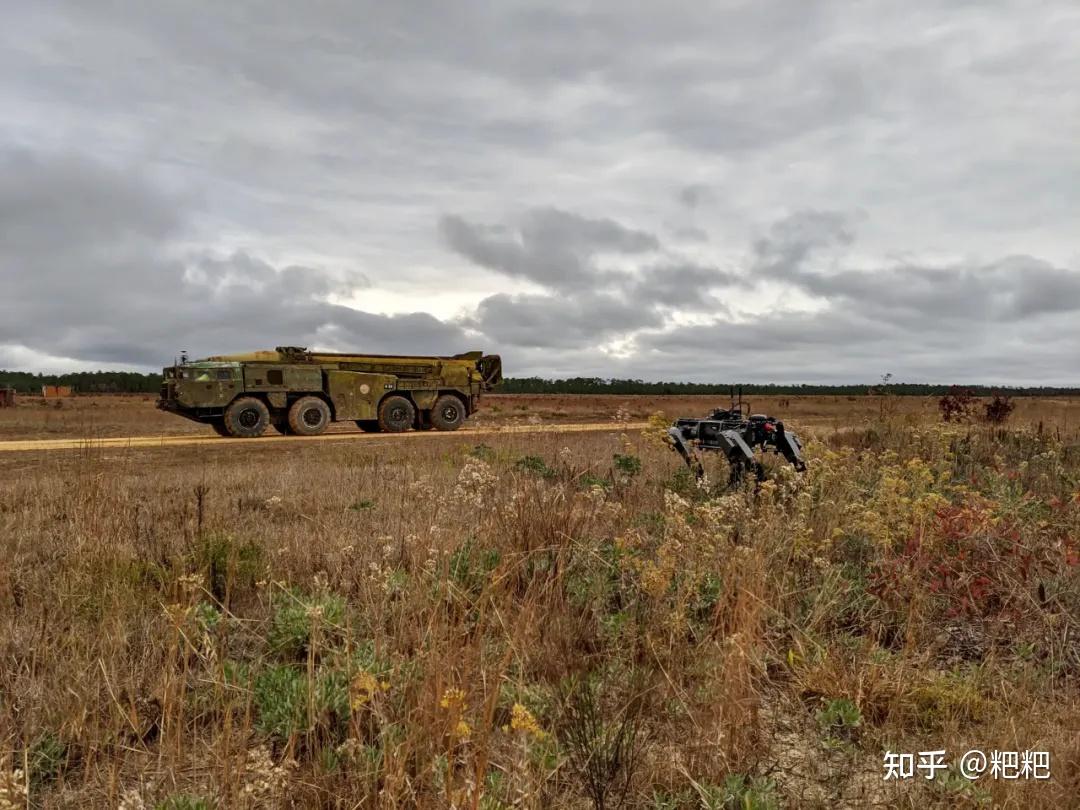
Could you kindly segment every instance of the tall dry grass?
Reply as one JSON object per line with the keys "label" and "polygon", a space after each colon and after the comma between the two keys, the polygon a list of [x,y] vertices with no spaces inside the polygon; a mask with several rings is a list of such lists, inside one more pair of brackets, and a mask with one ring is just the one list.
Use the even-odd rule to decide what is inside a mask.
{"label": "tall dry grass", "polygon": [[[801,478],[780,467],[766,485],[733,493],[697,488],[669,451],[641,435],[494,437],[481,446],[460,440],[208,451],[55,454],[5,460],[0,516],[4,565],[0,567],[0,805],[47,807],[195,808],[200,807],[654,807],[1071,806],[1080,788],[1080,519],[1078,450],[1048,430],[935,427],[894,416],[809,443],[810,471]],[[954,773],[934,781],[883,782],[882,751],[1049,750],[1051,780],[966,782]]]}

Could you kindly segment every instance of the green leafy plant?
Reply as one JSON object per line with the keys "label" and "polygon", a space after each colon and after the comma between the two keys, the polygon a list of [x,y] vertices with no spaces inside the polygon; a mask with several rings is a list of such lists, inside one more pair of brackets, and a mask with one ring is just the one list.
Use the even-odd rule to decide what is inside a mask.
{"label": "green leafy plant", "polygon": [[233,535],[225,533],[207,533],[202,536],[195,554],[195,565],[206,573],[209,590],[216,600],[223,603],[227,594],[238,588],[252,588],[264,573],[266,562],[263,548],[254,542],[237,540]]}
{"label": "green leafy plant", "polygon": [[550,478],[555,476],[556,472],[549,467],[542,457],[531,455],[527,455],[520,458],[515,462],[515,466],[519,469],[536,474],[544,478]]}
{"label": "green leafy plant", "polygon": [[[469,451],[469,455],[489,463],[495,460],[496,454],[495,450],[486,444],[481,443],[476,445]],[[497,411],[497,408],[492,408],[493,411]]]}
{"label": "green leafy plant", "polygon": [[319,632],[321,640],[331,646],[342,637],[345,617],[345,600],[336,594],[307,595],[295,590],[286,592],[282,603],[273,615],[268,635],[269,644],[272,651],[286,660],[303,660],[307,655],[313,632]]}
{"label": "green leafy plant", "polygon": [[818,724],[826,735],[827,739],[843,741],[852,739],[856,730],[862,723],[861,713],[857,706],[850,700],[846,698],[839,698],[828,701],[816,716]]}
{"label": "green leafy plant", "polygon": [[256,727],[262,734],[282,740],[286,740],[305,729],[307,708],[307,687],[305,676],[295,667],[287,665],[275,665],[262,670],[255,678],[253,684],[253,700],[256,711]]}
{"label": "green leafy plant", "polygon": [[642,471],[642,462],[640,458],[631,454],[615,454],[613,455],[615,469],[623,475],[629,478],[637,476]]}
{"label": "green leafy plant", "polygon": [[462,589],[471,593],[479,593],[491,572],[495,570],[501,560],[501,555],[498,549],[477,550],[474,547],[471,537],[449,557],[449,573],[452,581]]}
{"label": "green leafy plant", "polygon": [[29,782],[32,787],[40,787],[55,780],[65,767],[68,753],[67,746],[54,732],[48,731],[38,738],[26,753],[29,766]]}

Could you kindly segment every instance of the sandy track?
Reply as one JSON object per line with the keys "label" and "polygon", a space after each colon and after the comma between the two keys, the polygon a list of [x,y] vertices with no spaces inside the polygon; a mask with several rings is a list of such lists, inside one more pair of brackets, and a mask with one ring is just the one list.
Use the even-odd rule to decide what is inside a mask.
{"label": "sandy track", "polygon": [[647,423],[643,422],[618,423],[609,421],[600,423],[522,425],[495,427],[464,428],[454,432],[425,431],[412,431],[396,434],[352,432],[344,433],[331,433],[312,437],[269,435],[253,439],[232,439],[215,436],[152,436],[68,439],[18,440],[0,441],[0,452],[79,450],[91,448],[153,448],[196,445],[226,448],[244,447],[271,442],[285,444],[313,442],[387,440],[419,440],[441,438],[547,433],[602,432],[643,429]]}

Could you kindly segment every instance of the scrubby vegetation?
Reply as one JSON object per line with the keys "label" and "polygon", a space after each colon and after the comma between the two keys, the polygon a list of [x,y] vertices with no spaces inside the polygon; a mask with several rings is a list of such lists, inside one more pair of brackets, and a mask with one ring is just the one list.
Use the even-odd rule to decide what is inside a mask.
{"label": "scrubby vegetation", "polygon": [[[81,807],[167,808],[282,807],[530,807],[739,808],[909,806],[1068,806],[1080,789],[1080,449],[1068,434],[888,418],[810,440],[805,477],[778,466],[766,484],[732,492],[697,486],[652,436],[535,436],[369,446],[305,445],[295,450],[178,457],[155,452],[108,457],[92,451],[27,467],[0,491],[5,566],[0,567],[0,746],[0,806]],[[1050,750],[1053,779],[969,782],[953,771],[935,781],[883,782],[882,753],[934,749]]]}

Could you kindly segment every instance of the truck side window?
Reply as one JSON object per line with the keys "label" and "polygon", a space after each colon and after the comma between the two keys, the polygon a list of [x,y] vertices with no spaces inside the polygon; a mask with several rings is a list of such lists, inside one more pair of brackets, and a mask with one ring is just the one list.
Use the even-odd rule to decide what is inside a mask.
{"label": "truck side window", "polygon": [[283,372],[279,369],[272,369],[267,371],[267,383],[270,385],[283,385]]}
{"label": "truck side window", "polygon": [[229,369],[219,369],[217,372],[217,379],[220,380],[227,381],[232,379],[232,371]]}

